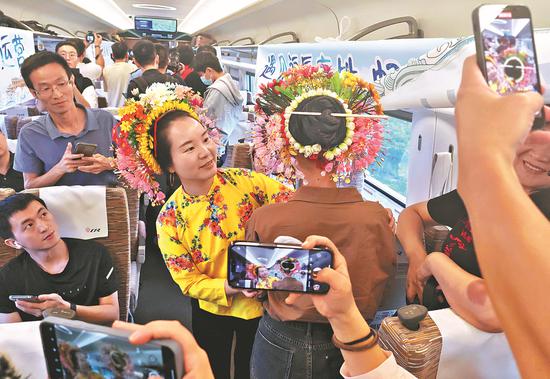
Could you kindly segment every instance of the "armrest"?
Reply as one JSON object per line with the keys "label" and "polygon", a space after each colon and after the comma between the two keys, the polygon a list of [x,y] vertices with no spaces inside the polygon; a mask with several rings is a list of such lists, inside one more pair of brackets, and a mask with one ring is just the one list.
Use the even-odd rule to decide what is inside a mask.
{"label": "armrest", "polygon": [[451,229],[446,226],[442,225],[437,225],[432,227],[426,228],[424,234],[426,251],[429,253],[435,251],[441,251],[443,244],[447,238]]}
{"label": "armrest", "polygon": [[379,330],[379,343],[385,349],[393,352],[397,363],[418,378],[436,378],[442,347],[442,337],[438,327],[428,314],[425,319],[420,322],[420,329],[416,331],[412,331],[403,326],[397,317],[389,317],[383,320]]}

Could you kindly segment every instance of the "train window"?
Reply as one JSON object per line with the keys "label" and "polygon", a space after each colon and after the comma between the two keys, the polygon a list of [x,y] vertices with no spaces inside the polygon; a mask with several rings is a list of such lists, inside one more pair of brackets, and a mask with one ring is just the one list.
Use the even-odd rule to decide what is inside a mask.
{"label": "train window", "polygon": [[245,82],[246,90],[249,92],[255,92],[256,86],[255,72],[248,72],[248,70],[245,74]]}
{"label": "train window", "polygon": [[408,148],[412,126],[412,114],[404,111],[389,111],[385,114],[389,117],[384,129],[385,136],[380,155],[383,159],[381,166],[375,163],[370,166],[366,174],[366,181],[372,186],[393,200],[404,206],[406,202],[409,157]]}

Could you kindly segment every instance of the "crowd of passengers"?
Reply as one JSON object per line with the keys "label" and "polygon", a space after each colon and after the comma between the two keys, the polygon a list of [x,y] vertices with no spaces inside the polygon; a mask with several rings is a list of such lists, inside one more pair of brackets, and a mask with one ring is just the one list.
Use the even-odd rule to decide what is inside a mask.
{"label": "crowd of passengers", "polygon": [[[150,324],[151,338],[171,328],[174,337],[195,354],[203,377],[228,378],[233,365],[235,378],[251,377],[306,378],[365,377],[378,374],[387,377],[408,377],[389,354],[378,347],[375,335],[368,326],[381,302],[383,291],[394,269],[396,254],[392,215],[378,203],[364,200],[356,188],[340,188],[322,169],[320,163],[299,153],[292,162],[303,175],[303,185],[294,189],[258,172],[232,168],[220,168],[229,136],[236,126],[242,102],[237,84],[223,70],[214,52],[207,46],[197,53],[189,46],[177,49],[180,64],[172,74],[166,71],[171,52],[163,46],[144,39],[133,46],[133,63],[128,63],[128,48],[119,41],[112,46],[114,64],[102,69],[103,78],[111,106],[122,106],[125,98],[138,99],[152,83],[186,84],[205,97],[205,106],[221,134],[220,144],[209,137],[204,126],[184,111],[172,111],[155,122],[156,158],[164,174],[158,180],[168,199],[162,208],[149,205],[145,212],[148,254],[161,254],[182,293],[192,298],[193,337],[208,356],[208,361],[182,328],[163,322]],[[28,88],[47,114],[22,127],[14,156],[8,149],[5,136],[0,134],[0,186],[19,190],[62,185],[117,185],[116,162],[113,157],[112,131],[117,122],[109,112],[96,108],[97,102],[89,92],[91,78],[105,61],[98,55],[95,62],[83,63],[85,47],[73,40],[59,42],[55,52],[39,52],[26,59],[20,70]],[[60,237],[58,225],[44,201],[32,194],[16,193],[0,202],[0,235],[8,246],[24,251],[0,269],[0,323],[40,320],[44,311],[51,308],[73,309],[80,320],[108,325],[119,318],[118,285],[109,253],[97,242]],[[406,301],[422,303],[432,310],[450,307],[460,316],[481,330],[493,332],[504,330],[491,301],[476,254],[469,215],[458,191],[407,207],[397,221],[397,236],[409,260]],[[265,293],[231,288],[227,281],[227,249],[232,240],[247,240],[272,243],[285,235],[307,248],[319,245],[328,246],[335,254],[334,269],[323,270],[316,279],[331,284],[328,295],[298,295],[272,291]],[[513,166],[522,187],[543,214],[550,219],[550,143],[538,132],[532,132],[517,148]],[[292,116],[289,127],[303,145],[338,146],[342,137],[332,131],[341,122],[332,116],[323,115],[307,121]],[[425,251],[424,230],[434,224],[445,224],[452,229],[440,252]],[[329,97],[317,99],[305,110],[340,112],[339,103]],[[73,151],[78,142],[97,144],[96,154],[88,158]],[[10,301],[11,294],[39,295],[40,302]],[[202,260],[189,254],[197,245],[209,255]],[[243,207],[251,210],[247,223],[243,222]],[[312,122],[320,133],[308,133]],[[210,220],[210,227],[200,227],[204,220]],[[190,226],[176,220],[189,220]]]}

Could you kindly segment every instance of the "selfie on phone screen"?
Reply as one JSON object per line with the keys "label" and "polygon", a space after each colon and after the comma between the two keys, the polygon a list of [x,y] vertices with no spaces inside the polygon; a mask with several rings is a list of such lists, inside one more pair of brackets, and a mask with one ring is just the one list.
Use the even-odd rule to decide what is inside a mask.
{"label": "selfie on phone screen", "polygon": [[101,378],[165,378],[163,364],[162,346],[152,344],[139,346],[132,345],[127,338],[112,336],[102,333],[73,328],[65,325],[55,325],[54,328],[57,341],[57,348],[64,378]]}
{"label": "selfie on phone screen", "polygon": [[313,277],[315,273],[326,267],[330,267],[332,258],[330,252],[323,250],[311,250],[296,248],[233,245],[231,249],[229,267],[230,265],[229,281],[231,286],[248,289],[279,290],[302,292],[326,292],[329,288],[324,284],[316,282]]}

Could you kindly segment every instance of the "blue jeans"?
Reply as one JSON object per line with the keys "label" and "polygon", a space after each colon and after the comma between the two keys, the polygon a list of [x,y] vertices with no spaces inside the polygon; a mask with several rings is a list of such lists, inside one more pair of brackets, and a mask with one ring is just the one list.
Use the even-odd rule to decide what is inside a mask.
{"label": "blue jeans", "polygon": [[340,351],[331,343],[332,331],[329,324],[324,324],[297,322],[283,322],[272,319],[266,312],[260,321],[254,342],[251,361],[251,379],[330,379],[341,378],[339,371],[343,361]]}

